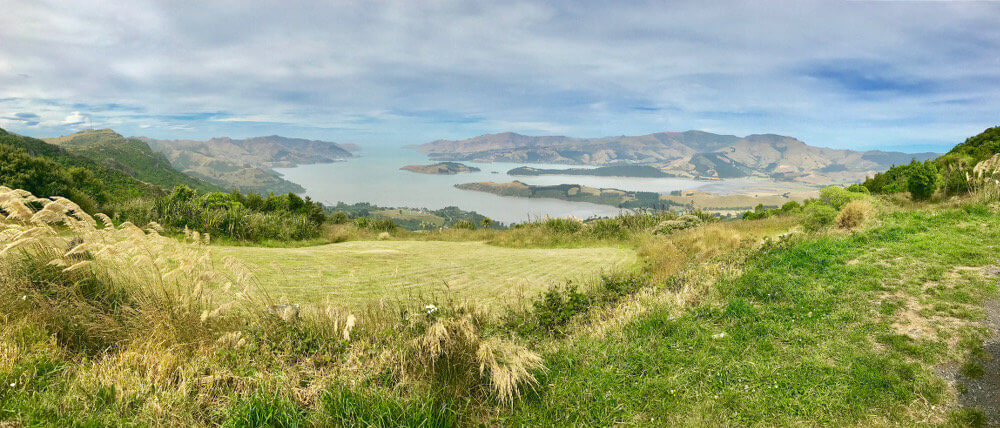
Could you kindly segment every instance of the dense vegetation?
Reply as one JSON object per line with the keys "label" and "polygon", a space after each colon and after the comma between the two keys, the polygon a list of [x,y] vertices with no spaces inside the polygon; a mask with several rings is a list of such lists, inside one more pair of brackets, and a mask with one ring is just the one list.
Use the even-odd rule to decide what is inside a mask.
{"label": "dense vegetation", "polygon": [[326,219],[323,205],[308,198],[304,199],[292,193],[281,195],[271,194],[265,197],[255,193],[244,194],[235,190],[231,192],[213,192],[201,195],[187,186],[177,186],[170,195],[151,199],[137,199],[121,204],[118,208],[119,216],[140,225],[155,223],[172,230],[194,230],[217,237],[223,237],[241,241],[277,240],[282,241],[310,239],[319,236],[321,226]]}
{"label": "dense vegetation", "polygon": [[908,191],[918,200],[927,200],[938,190],[946,196],[965,194],[984,181],[984,175],[989,176],[1000,173],[995,170],[983,171],[976,171],[977,165],[1000,154],[1000,127],[992,127],[956,146],[946,154],[936,159],[919,162],[915,160],[908,164],[895,166],[866,180],[863,185],[873,193],[884,194]]}
{"label": "dense vegetation", "polygon": [[64,196],[75,202],[88,212],[93,213],[99,210],[108,213],[113,213],[113,204],[143,196],[155,195],[161,192],[158,188],[139,181],[120,171],[102,166],[88,159],[70,154],[66,150],[37,139],[9,133],[0,128],[0,183],[9,187],[24,189],[40,196]]}

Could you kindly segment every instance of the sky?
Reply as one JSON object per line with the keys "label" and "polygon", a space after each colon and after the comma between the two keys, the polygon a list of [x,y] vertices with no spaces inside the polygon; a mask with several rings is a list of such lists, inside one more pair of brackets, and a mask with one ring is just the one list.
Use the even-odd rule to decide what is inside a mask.
{"label": "sky", "polygon": [[111,128],[124,135],[184,139],[278,135],[371,145],[400,145],[502,132],[593,137],[695,129],[726,134],[772,133],[792,136],[813,145],[839,148],[942,152],[1000,120],[1000,2],[944,1],[559,2],[457,1],[203,1],[0,1],[0,128],[26,135],[49,138],[87,128]]}

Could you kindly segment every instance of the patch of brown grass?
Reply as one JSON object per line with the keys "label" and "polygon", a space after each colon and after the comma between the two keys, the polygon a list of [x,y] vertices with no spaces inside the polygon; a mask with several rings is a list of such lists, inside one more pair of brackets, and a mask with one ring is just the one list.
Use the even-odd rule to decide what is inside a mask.
{"label": "patch of brown grass", "polygon": [[873,215],[875,210],[873,206],[868,200],[861,199],[848,202],[840,211],[835,219],[835,223],[839,228],[846,229],[854,229],[860,227]]}

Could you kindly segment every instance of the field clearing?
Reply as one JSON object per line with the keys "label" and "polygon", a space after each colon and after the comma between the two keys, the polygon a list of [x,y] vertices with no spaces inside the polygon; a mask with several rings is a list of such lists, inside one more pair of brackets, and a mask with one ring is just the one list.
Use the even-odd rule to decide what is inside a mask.
{"label": "field clearing", "polygon": [[508,303],[534,295],[548,286],[568,281],[587,281],[609,271],[634,268],[638,259],[634,250],[619,248],[541,249],[521,249],[497,247],[480,242],[398,241],[353,241],[313,247],[297,248],[215,247],[213,251],[217,260],[227,256],[235,256],[257,266],[256,272],[262,284],[275,300],[285,297],[291,302],[331,302],[349,304],[361,304],[382,299],[397,300],[448,298],[459,300],[472,299],[487,303]]}

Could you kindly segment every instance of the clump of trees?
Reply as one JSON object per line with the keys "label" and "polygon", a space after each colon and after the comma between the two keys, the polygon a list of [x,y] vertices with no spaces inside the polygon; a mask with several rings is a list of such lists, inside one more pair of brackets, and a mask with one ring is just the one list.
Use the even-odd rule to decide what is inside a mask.
{"label": "clump of trees", "polygon": [[977,164],[1000,153],[1000,127],[992,127],[956,146],[946,154],[936,159],[922,162],[912,161],[908,164],[895,166],[866,180],[863,184],[871,193],[883,194],[909,191],[914,200],[926,200],[931,198],[935,192],[940,191],[947,196],[969,193],[975,187],[976,175],[974,171]]}

